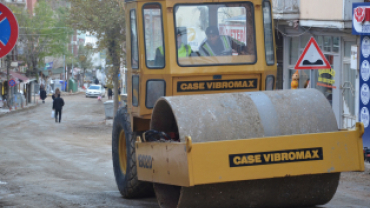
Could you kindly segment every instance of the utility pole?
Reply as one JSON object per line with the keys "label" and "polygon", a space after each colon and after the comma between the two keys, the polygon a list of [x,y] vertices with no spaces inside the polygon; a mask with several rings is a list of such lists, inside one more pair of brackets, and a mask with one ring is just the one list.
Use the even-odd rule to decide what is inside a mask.
{"label": "utility pole", "polygon": [[[63,63],[64,69],[64,80],[66,84],[67,78],[66,72],[67,72],[66,66],[66,62],[65,55],[64,56],[64,65]],[[66,90],[66,89],[65,88],[65,90]]]}
{"label": "utility pole", "polygon": [[11,66],[10,60],[11,62],[10,58],[10,54],[6,55],[6,59],[7,75],[7,86],[8,84],[7,89],[7,105],[10,110],[11,108],[12,99],[11,92],[11,87],[9,86],[10,74],[10,64]]}
{"label": "utility pole", "polygon": [[[74,51],[73,53],[75,43],[74,38],[75,34],[76,36],[76,31],[74,31],[74,34],[72,36],[71,46],[72,50],[72,72],[73,74],[73,69],[74,65],[73,67]],[[66,89],[67,93],[70,89],[69,88],[68,81],[69,83],[69,70],[67,70],[67,91]]]}

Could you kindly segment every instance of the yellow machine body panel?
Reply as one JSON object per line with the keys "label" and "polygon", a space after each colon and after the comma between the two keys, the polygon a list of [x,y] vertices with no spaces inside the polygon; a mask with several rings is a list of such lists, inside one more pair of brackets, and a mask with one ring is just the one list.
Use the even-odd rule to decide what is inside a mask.
{"label": "yellow machine body panel", "polygon": [[362,152],[362,136],[364,128],[362,123],[357,123],[355,130],[333,132],[260,138],[198,143],[192,143],[189,136],[186,142],[180,143],[173,142],[169,143],[151,142],[136,142],[136,149],[138,173],[138,179],[140,180],[186,187],[198,185],[236,181],[286,177],[313,174],[353,171],[364,171],[364,162]]}

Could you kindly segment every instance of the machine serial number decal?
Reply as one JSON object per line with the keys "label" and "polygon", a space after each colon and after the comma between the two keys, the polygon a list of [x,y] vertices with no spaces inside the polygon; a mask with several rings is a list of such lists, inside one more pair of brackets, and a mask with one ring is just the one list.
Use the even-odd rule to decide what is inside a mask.
{"label": "machine serial number decal", "polygon": [[139,154],[138,157],[138,161],[140,169],[141,168],[152,169],[152,157],[149,155],[143,155]]}
{"label": "machine serial number decal", "polygon": [[180,92],[202,91],[221,90],[243,89],[256,89],[257,87],[257,79],[241,79],[237,80],[223,80],[201,81],[186,81],[178,82],[177,85],[177,91]]}
{"label": "machine serial number decal", "polygon": [[323,160],[323,149],[320,147],[316,148],[299,149],[269,152],[251,153],[239,154],[235,154],[229,155],[229,159],[230,167],[251,166],[260,165],[264,165],[280,163],[296,162],[303,161]]}

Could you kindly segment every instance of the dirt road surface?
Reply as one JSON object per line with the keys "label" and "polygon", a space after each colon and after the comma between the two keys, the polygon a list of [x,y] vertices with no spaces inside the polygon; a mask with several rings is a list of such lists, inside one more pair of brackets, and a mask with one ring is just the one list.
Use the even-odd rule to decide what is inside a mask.
{"label": "dirt road surface", "polygon": [[62,114],[62,123],[57,123],[51,118],[52,102],[49,96],[45,103],[33,109],[0,118],[0,207],[135,207],[139,208],[150,207],[158,207],[156,200],[153,198],[141,200],[126,200],[121,197],[114,180],[111,156],[111,127],[105,125],[104,108],[102,103],[95,98],[86,98],[82,95],[64,96],[65,104]]}
{"label": "dirt road surface", "polygon": [[[103,104],[92,98],[86,98],[82,95],[64,96],[66,105],[63,110],[62,123],[55,123],[51,116],[51,99],[47,98],[46,103],[32,109],[0,117],[0,207],[117,207],[158,208],[155,197],[137,200],[127,200],[122,198],[117,190],[112,169],[111,152],[111,127],[105,125]],[[370,207],[370,164],[366,163],[366,173],[343,173],[338,190],[331,203],[320,207]]]}

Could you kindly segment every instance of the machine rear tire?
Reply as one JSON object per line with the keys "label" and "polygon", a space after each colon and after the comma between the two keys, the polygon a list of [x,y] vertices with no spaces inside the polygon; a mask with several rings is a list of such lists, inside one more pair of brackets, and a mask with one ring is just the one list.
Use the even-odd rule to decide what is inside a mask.
{"label": "machine rear tire", "polygon": [[154,195],[153,187],[152,183],[144,182],[138,180],[137,176],[137,172],[135,151],[135,147],[136,133],[131,131],[130,115],[127,112],[127,106],[119,109],[114,119],[112,137],[112,153],[113,167],[117,186],[121,194],[125,198],[134,198],[145,197]]}

